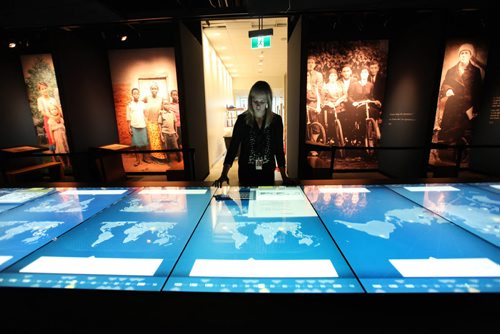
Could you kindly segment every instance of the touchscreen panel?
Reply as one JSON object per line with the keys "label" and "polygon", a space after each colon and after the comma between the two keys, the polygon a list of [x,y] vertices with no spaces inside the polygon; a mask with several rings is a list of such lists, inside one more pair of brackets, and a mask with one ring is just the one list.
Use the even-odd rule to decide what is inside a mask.
{"label": "touchscreen panel", "polygon": [[468,185],[475,187],[477,187],[488,191],[493,192],[497,194],[500,194],[500,183],[483,182],[479,182],[477,183],[468,183]]}
{"label": "touchscreen panel", "polygon": [[276,293],[313,293],[364,292],[312,207],[300,187],[260,187],[256,188],[234,187],[223,187],[221,193],[216,194],[181,256],[165,286],[164,291]]}
{"label": "touchscreen panel", "polygon": [[500,292],[500,253],[498,247],[482,239],[384,186],[304,186],[304,190],[316,210],[367,292],[395,292]]}
{"label": "touchscreen panel", "polygon": [[10,267],[0,278],[4,279],[3,285],[12,285],[8,282],[17,279],[15,285],[60,288],[99,289],[117,289],[159,291],[209,202],[212,195],[210,188],[159,187],[147,187],[138,190],[118,203],[78,226],[69,232]]}
{"label": "touchscreen panel", "polygon": [[389,188],[395,191],[430,210],[451,222],[499,247],[500,243],[500,193],[484,190],[479,187],[475,187],[459,183],[453,183],[451,184],[432,184],[410,185],[393,185]]}
{"label": "touchscreen panel", "polygon": [[49,195],[38,198],[23,205],[0,214],[0,271],[8,266],[46,244],[57,239],[61,235],[95,214],[126,196],[131,190],[124,188],[58,188]]}
{"label": "touchscreen panel", "polygon": [[16,207],[39,197],[47,194],[53,191],[53,188],[0,188],[0,213]]}

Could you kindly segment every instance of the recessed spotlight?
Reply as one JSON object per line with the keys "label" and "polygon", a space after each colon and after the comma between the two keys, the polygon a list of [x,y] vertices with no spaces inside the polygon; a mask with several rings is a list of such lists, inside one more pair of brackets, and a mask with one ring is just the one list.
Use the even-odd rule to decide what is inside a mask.
{"label": "recessed spotlight", "polygon": [[128,36],[126,35],[121,35],[120,38],[121,41],[123,42],[127,40],[128,38]]}

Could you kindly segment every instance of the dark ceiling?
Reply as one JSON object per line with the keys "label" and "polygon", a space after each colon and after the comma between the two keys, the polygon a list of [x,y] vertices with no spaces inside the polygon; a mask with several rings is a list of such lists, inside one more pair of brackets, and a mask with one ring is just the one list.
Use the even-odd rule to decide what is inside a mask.
{"label": "dark ceiling", "polygon": [[4,0],[0,9],[0,28],[7,30],[48,27],[57,27],[147,21],[160,21],[180,19],[187,19],[220,18],[250,16],[294,15],[304,13],[345,11],[400,10],[443,10],[488,9],[492,1],[476,0],[472,1],[462,0],[422,0],[418,1],[402,0],[377,1],[373,0],[247,0],[165,0],[161,1],[93,0],[30,0],[26,1]]}

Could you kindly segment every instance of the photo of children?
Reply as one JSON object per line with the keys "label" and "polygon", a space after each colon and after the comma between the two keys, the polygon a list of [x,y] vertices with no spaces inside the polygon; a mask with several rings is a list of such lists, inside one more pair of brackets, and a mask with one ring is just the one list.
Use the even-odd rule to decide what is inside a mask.
{"label": "photo of children", "polygon": [[[177,93],[177,81],[174,48],[146,48],[144,49],[110,50],[109,58],[117,124],[120,144],[132,145],[132,149],[138,150],[138,154],[122,154],[122,161],[126,172],[164,172],[169,169],[184,169],[184,162],[180,153],[176,152],[177,159],[169,159],[170,155],[165,153],[165,135],[159,125],[159,120],[163,112],[162,108],[175,109],[179,110],[177,98],[173,98],[171,93],[174,89]],[[182,142],[180,131],[180,116],[175,126],[178,143]],[[168,149],[176,149],[181,146],[174,147],[170,144]]]}
{"label": "photo of children", "polygon": [[70,150],[66,133],[66,128],[60,100],[54,65],[50,54],[36,54],[34,55],[22,55],[21,60],[26,87],[31,110],[34,128],[37,136],[38,145],[47,147],[47,152],[54,154],[49,160],[62,162],[66,173],[70,172],[71,165],[69,156]]}

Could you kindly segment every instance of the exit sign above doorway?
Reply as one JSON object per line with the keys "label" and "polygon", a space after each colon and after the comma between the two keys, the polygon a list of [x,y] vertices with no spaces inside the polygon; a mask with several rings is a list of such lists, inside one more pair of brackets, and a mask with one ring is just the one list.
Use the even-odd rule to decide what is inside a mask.
{"label": "exit sign above doorway", "polygon": [[270,48],[271,46],[271,36],[256,36],[258,37],[254,37],[250,38],[251,42],[251,49]]}

